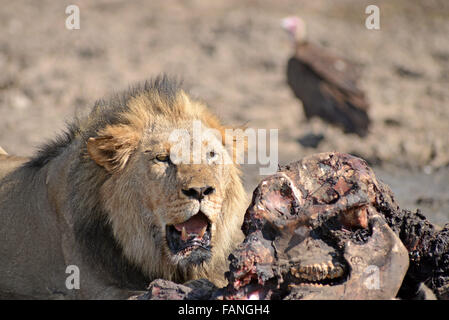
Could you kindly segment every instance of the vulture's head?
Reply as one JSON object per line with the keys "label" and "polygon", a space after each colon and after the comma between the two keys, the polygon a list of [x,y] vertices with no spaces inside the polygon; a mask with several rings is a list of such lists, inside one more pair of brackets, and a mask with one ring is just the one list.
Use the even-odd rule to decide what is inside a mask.
{"label": "vulture's head", "polygon": [[281,23],[281,27],[289,34],[291,39],[295,44],[299,44],[305,42],[306,40],[306,25],[304,20],[298,17],[294,16],[290,16],[283,19],[282,19]]}

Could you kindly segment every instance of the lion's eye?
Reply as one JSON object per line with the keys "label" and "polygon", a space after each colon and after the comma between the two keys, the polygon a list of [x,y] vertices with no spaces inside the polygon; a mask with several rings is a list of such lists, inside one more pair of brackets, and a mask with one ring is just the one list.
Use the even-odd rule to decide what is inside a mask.
{"label": "lion's eye", "polygon": [[165,154],[158,154],[160,155],[156,155],[156,160],[162,162],[168,162],[170,159],[169,155]]}
{"label": "lion's eye", "polygon": [[208,158],[211,160],[213,160],[218,157],[218,155],[215,151],[212,151],[208,152]]}

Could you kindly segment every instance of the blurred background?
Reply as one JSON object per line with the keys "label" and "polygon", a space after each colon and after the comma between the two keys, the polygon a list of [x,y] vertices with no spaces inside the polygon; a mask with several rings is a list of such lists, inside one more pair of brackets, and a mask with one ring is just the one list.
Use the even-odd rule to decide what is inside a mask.
{"label": "blurred background", "polygon": [[[449,0],[390,0],[380,1],[348,0],[204,1],[200,0],[162,1],[89,0],[83,1],[0,1],[0,145],[11,154],[31,156],[38,146],[62,130],[77,109],[90,108],[95,100],[133,84],[164,72],[182,78],[189,92],[206,102],[226,124],[245,124],[252,128],[279,129],[279,161],[284,164],[316,152],[331,151],[348,152],[365,158],[382,180],[391,186],[401,207],[413,210],[419,208],[435,223],[443,224],[449,221]],[[293,51],[290,40],[280,26],[281,18],[290,15],[300,15],[307,23],[309,40],[361,65],[363,71],[360,85],[371,104],[369,115],[372,121],[370,132],[364,139],[354,134],[344,134],[341,129],[331,126],[319,119],[306,120],[300,103],[286,83],[286,64]],[[380,7],[380,30],[368,30],[365,26],[365,9],[370,3]],[[79,30],[66,30],[66,7],[72,4],[79,5],[81,21]],[[250,194],[260,179],[258,167],[244,165],[245,188]],[[303,142],[304,138],[313,135],[324,136],[316,147]]]}

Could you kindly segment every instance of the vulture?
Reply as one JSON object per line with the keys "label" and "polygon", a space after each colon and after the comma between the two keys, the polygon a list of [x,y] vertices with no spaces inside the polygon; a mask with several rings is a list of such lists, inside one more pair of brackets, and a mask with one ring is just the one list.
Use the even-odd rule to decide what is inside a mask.
{"label": "vulture", "polygon": [[297,17],[287,17],[282,20],[282,26],[289,34],[294,46],[294,54],[289,60],[287,66],[287,76],[288,84],[297,98],[301,100],[307,119],[316,116],[331,124],[341,127],[345,133],[354,133],[362,137],[367,136],[370,120],[367,113],[369,106],[364,94],[357,85],[359,77],[359,69],[357,65],[337,56],[321,47],[307,41],[306,36],[306,26],[304,21]]}

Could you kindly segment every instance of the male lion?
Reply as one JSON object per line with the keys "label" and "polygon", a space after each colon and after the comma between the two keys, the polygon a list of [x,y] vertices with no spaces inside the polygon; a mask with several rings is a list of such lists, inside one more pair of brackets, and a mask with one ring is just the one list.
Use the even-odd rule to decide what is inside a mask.
{"label": "male lion", "polygon": [[[181,282],[199,278],[207,278],[219,285],[223,285],[228,253],[243,238],[240,229],[244,216],[245,193],[241,183],[239,168],[234,162],[228,145],[218,134],[206,135],[202,143],[200,163],[174,163],[171,150],[175,142],[170,138],[174,128],[192,134],[192,121],[200,121],[202,126],[223,133],[225,129],[203,104],[190,98],[177,84],[163,76],[106,101],[98,101],[88,116],[80,117],[70,124],[66,133],[47,145],[34,157],[18,166],[14,164],[0,181],[0,298],[72,299],[77,298],[127,298],[144,289],[152,279],[161,278]],[[78,290],[76,278],[79,272],[80,284]],[[0,162],[12,161],[7,155]]]}

